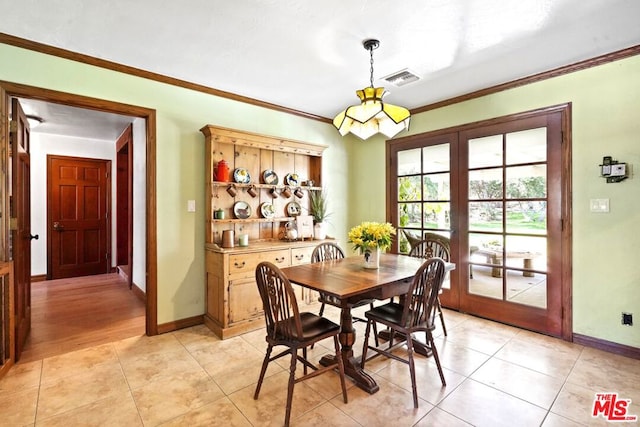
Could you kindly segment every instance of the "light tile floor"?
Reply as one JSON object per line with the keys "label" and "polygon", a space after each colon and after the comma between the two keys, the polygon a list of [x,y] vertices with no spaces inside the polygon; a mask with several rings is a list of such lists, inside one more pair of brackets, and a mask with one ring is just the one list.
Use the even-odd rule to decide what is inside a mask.
{"label": "light tile floor", "polygon": [[[604,418],[591,416],[595,394],[599,392],[618,392],[620,398],[631,399],[629,414],[640,416],[640,361],[619,356],[455,312],[445,311],[449,334],[446,338],[436,331],[438,345],[448,386],[441,386],[432,358],[416,357],[420,408],[413,409],[408,366],[381,357],[367,363],[367,369],[380,385],[380,392],[370,395],[349,383],[349,404],[342,403],[338,375],[331,372],[296,385],[292,413],[292,426],[546,426],[608,425]],[[270,366],[259,399],[254,401],[253,396],[265,347],[264,331],[260,330],[222,341],[216,337],[203,325],[153,337],[136,337],[38,361],[17,365],[0,382],[0,426],[15,426],[277,426],[283,424],[288,361],[283,360]],[[329,341],[310,352],[316,360],[330,351]],[[338,311],[328,306],[326,315],[337,321]],[[363,335],[364,323],[356,323],[360,340]],[[360,354],[362,341],[358,340],[356,353]],[[640,425],[636,422],[620,425]]]}

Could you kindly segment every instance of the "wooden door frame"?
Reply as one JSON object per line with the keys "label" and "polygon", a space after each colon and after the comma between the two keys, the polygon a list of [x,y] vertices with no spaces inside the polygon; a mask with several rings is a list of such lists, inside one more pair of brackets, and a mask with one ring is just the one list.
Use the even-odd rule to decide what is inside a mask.
{"label": "wooden door frame", "polygon": [[[561,177],[562,198],[560,202],[561,208],[560,216],[562,220],[561,243],[562,241],[560,282],[562,299],[561,338],[567,341],[573,341],[572,304],[572,205],[571,201],[572,177],[572,150],[571,120],[572,114],[571,103],[567,103],[491,119],[475,122],[386,141],[387,168],[386,173],[386,220],[392,222],[396,216],[395,211],[395,201],[390,196],[395,193],[393,186],[398,185],[392,179],[392,168],[396,167],[392,154],[398,147],[409,148],[425,138],[433,138],[453,133],[457,133],[482,126],[489,126],[551,113],[560,113],[561,117],[562,144]],[[392,248],[393,251],[398,252],[397,241]],[[464,269],[458,268],[454,274],[459,274]],[[468,258],[463,261],[468,266]],[[452,204],[452,211],[455,215],[454,207]],[[460,256],[468,256],[468,254],[460,254]],[[458,248],[451,249],[459,252]],[[452,274],[452,281],[456,276]],[[458,230],[452,230],[453,234]]]}
{"label": "wooden door frame", "polygon": [[11,100],[11,125],[9,141],[11,154],[10,158],[11,162],[11,209],[9,213],[13,223],[10,232],[12,236],[14,302],[13,319],[15,330],[15,357],[18,361],[26,342],[31,328],[31,235],[30,219],[31,207],[30,183],[31,172],[30,149],[31,145],[30,130],[27,118],[18,99]]}
{"label": "wooden door frame", "polygon": [[[133,156],[132,125],[129,125],[118,139],[116,143],[116,178],[115,176],[116,184],[115,194],[116,202],[116,210],[112,216],[116,221],[116,227],[118,230],[119,210],[118,202],[120,199],[120,193],[122,190],[120,184],[120,152],[126,148],[127,166],[126,176],[127,186],[127,239],[127,263],[128,267],[127,282],[131,290],[133,283],[133,243],[132,245],[133,236]],[[116,232],[116,251],[115,258],[117,266],[120,258],[120,254],[118,250],[119,236]]]}
{"label": "wooden door frame", "polygon": [[[145,268],[146,278],[146,335],[158,335],[157,310],[157,205],[156,171],[156,111],[152,109],[90,97],[4,81],[0,80],[0,94],[4,93],[0,106],[4,108],[0,115],[0,142],[4,143],[9,141],[8,128],[5,122],[6,116],[5,111],[10,97],[22,97],[100,111],[139,117],[146,120],[146,264]],[[3,212],[8,212],[8,198],[4,202]],[[6,187],[6,182],[1,184]]]}
{"label": "wooden door frame", "polygon": [[104,165],[107,176],[105,183],[105,205],[108,209],[105,213],[106,226],[105,233],[105,249],[106,258],[104,261],[106,264],[104,274],[112,272],[112,261],[113,257],[112,250],[113,243],[112,238],[112,222],[114,217],[112,213],[112,162],[110,159],[82,157],[54,154],[47,154],[46,159],[46,174],[47,178],[46,205],[46,223],[47,243],[46,247],[47,259],[47,280],[62,278],[67,276],[60,276],[54,277],[54,254],[56,250],[53,237],[56,232],[52,226],[53,220],[58,221],[60,218],[52,218],[52,202],[55,207],[55,201],[56,197],[51,197],[52,191],[55,187],[51,176],[52,170],[52,162],[59,161],[88,163]]}

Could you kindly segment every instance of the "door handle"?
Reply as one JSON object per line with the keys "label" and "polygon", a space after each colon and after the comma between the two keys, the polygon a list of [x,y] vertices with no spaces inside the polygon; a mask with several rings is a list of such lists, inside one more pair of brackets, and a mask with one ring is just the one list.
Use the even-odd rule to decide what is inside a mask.
{"label": "door handle", "polygon": [[39,239],[39,235],[38,234],[34,235],[30,234],[30,239],[33,240],[33,239],[37,240]]}
{"label": "door handle", "polygon": [[62,231],[64,228],[64,226],[60,225],[60,223],[56,221],[56,222],[53,223],[53,229],[57,231]]}

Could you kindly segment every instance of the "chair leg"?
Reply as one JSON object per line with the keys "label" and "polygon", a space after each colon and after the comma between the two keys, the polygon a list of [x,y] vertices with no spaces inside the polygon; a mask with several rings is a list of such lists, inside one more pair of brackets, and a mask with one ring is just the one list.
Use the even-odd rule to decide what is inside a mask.
{"label": "chair leg", "polygon": [[[319,316],[322,318],[325,307],[325,303],[323,302],[322,301],[321,306],[319,312]],[[314,342],[311,346],[311,349],[314,349],[315,344]],[[305,357],[306,359],[306,356]],[[306,370],[306,367],[305,368]],[[306,375],[306,372],[305,373]]]}
{"label": "chair leg", "polygon": [[292,403],[293,392],[295,381],[295,374],[297,358],[297,349],[292,347],[291,351],[291,355],[290,372],[288,384],[287,401],[286,405],[285,424],[284,422],[285,427],[288,427],[290,423],[290,419]]}
{"label": "chair leg", "polygon": [[363,348],[361,359],[361,369],[364,369],[366,361],[366,357],[368,348],[369,336],[372,322],[376,323],[372,320],[368,320],[366,328],[365,333]]}
{"label": "chair leg", "polygon": [[412,338],[410,334],[408,334],[406,339],[407,347],[408,358],[410,371],[410,376],[412,384],[412,390],[413,396],[414,408],[419,408],[418,400],[416,380],[415,369],[414,356],[414,352]]}
{"label": "chair leg", "polygon": [[346,387],[344,367],[344,363],[342,358],[340,346],[337,334],[334,337],[334,344],[338,366],[344,403],[348,403],[348,400]]}
{"label": "chair leg", "polygon": [[[307,348],[305,347],[301,350],[303,350],[303,359],[308,360],[307,355]],[[308,369],[307,365],[305,364],[303,364],[303,375],[307,375]]]}
{"label": "chair leg", "polygon": [[433,337],[431,333],[428,333],[428,341],[432,351],[433,356],[437,366],[441,381],[443,386],[446,386],[446,381],[443,372],[439,357],[434,341]]}
{"label": "chair leg", "polygon": [[[376,322],[373,322],[373,325],[374,339],[376,347],[380,346],[379,345],[379,340],[377,326]],[[374,304],[372,302],[370,305],[370,309],[372,309],[374,308]]]}
{"label": "chair leg", "polygon": [[254,395],[254,400],[257,400],[258,398],[261,387],[267,368],[269,361],[270,355],[272,351],[272,345],[268,345],[268,346],[262,366],[259,378]]}
{"label": "chair leg", "polygon": [[373,322],[373,323],[374,341],[377,348],[379,346],[379,342],[377,326],[376,322]]}
{"label": "chair leg", "polygon": [[443,330],[444,335],[447,336],[447,332],[445,324],[444,317],[443,313],[442,308],[439,297],[437,299],[437,308],[438,312],[441,322]]}

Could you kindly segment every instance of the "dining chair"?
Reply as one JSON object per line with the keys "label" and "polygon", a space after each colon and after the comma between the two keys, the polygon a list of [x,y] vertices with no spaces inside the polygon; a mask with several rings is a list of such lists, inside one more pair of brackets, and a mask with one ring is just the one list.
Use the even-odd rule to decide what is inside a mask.
{"label": "dining chair", "polygon": [[[438,257],[442,259],[446,262],[450,262],[450,253],[449,238],[433,233],[425,233],[425,238],[412,246],[409,256],[428,259],[429,258]],[[447,331],[445,323],[444,316],[439,296],[438,295],[436,310],[442,325],[444,335],[447,336]]]}
{"label": "dining chair", "polygon": [[[362,354],[361,365],[363,370],[367,361],[380,355],[400,361],[409,365],[412,387],[414,407],[418,409],[418,400],[414,359],[413,334],[425,332],[426,343],[430,348],[438,369],[442,385],[447,386],[432,333],[435,328],[434,323],[438,295],[445,276],[445,264],[441,258],[430,258],[425,260],[416,273],[403,303],[390,302],[384,305],[376,307],[366,312],[367,323]],[[383,347],[369,345],[369,335],[374,323],[380,323],[387,326],[391,331],[390,339],[388,345]],[[407,347],[407,359],[403,358],[394,350],[406,343]],[[393,342],[396,334],[400,334],[402,338],[395,343]],[[377,353],[367,359],[368,350]]]}
{"label": "dining chair", "polygon": [[[294,289],[288,279],[277,266],[268,262],[260,262],[256,268],[255,275],[260,296],[262,300],[266,324],[266,341],[268,345],[253,399],[258,399],[263,380],[269,363],[289,354],[291,355],[287,396],[285,420],[285,426],[289,426],[294,385],[297,383],[334,369],[338,367],[344,403],[348,402],[346,389],[344,367],[341,355],[338,337],[340,326],[326,318],[307,312],[300,313]],[[333,337],[336,363],[325,367],[319,367],[311,363],[307,357],[307,348],[316,342]],[[303,366],[303,376],[296,378],[296,365],[299,360]],[[275,346],[285,346],[284,350],[275,356],[271,356],[272,351]],[[302,357],[298,352],[302,348]],[[308,368],[312,368],[312,372],[308,372]]]}
{"label": "dining chair", "polygon": [[[345,253],[339,245],[331,242],[323,242],[315,247],[311,257],[311,263],[340,259],[345,258]],[[324,312],[325,306],[327,304],[337,307],[340,307],[340,301],[334,297],[321,292],[318,300],[322,303],[318,314],[322,316]],[[364,299],[354,304],[352,308],[361,307],[368,304],[371,310],[374,306],[374,299]],[[360,321],[366,323],[366,319],[354,316],[351,316],[354,322]],[[376,328],[376,337],[375,335],[376,343],[378,343],[377,332]]]}

